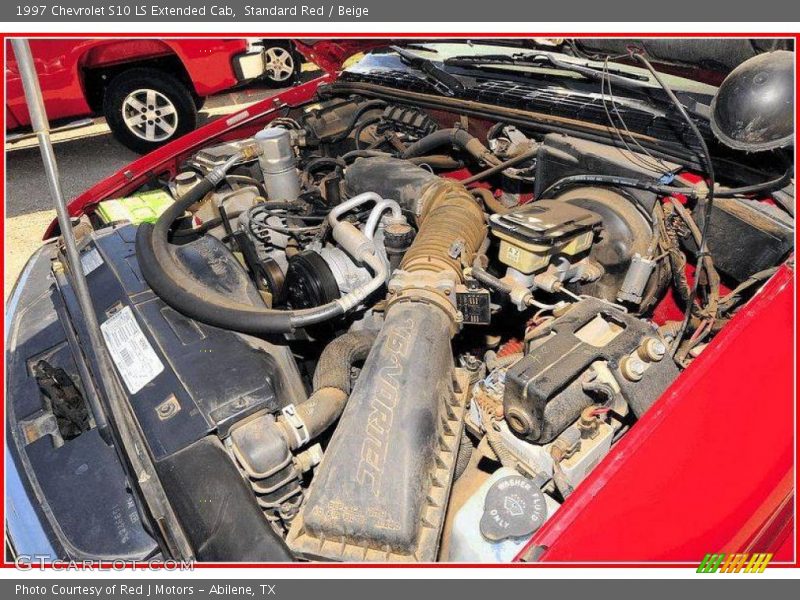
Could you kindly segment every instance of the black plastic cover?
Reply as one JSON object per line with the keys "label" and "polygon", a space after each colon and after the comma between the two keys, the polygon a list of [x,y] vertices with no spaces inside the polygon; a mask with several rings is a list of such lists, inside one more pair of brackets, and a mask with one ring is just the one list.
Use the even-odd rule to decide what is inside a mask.
{"label": "black plastic cover", "polygon": [[[755,273],[777,265],[788,256],[794,247],[794,226],[792,218],[773,206],[761,202],[741,199],[716,198],[714,202],[707,234],[707,244],[716,268],[720,273],[736,282],[742,282]],[[697,223],[704,223],[704,205],[700,205],[694,216]],[[696,253],[697,248],[692,238],[688,236],[684,241],[689,251]]]}
{"label": "black plastic cover", "polygon": [[726,145],[735,149],[752,152],[771,150],[788,146],[794,142],[794,52],[780,50],[759,55],[749,59],[737,67],[725,78],[714,98],[711,107],[711,128],[716,137]]}
{"label": "black plastic cover", "polygon": [[[579,417],[584,408],[598,401],[583,390],[581,377],[595,361],[606,361],[620,385],[622,395],[637,416],[643,414],[679,374],[677,366],[667,357],[649,367],[640,381],[628,381],[618,372],[622,359],[635,351],[646,337],[658,337],[652,325],[597,299],[584,298],[563,315],[537,330],[533,349],[507,371],[504,395],[504,409],[507,419],[513,414],[521,415],[528,427],[525,437],[531,442],[542,443],[550,442]],[[585,342],[575,334],[599,315],[621,328],[620,332],[604,345],[598,346]],[[543,340],[537,346],[535,340]]]}
{"label": "black plastic cover", "polygon": [[[150,290],[139,271],[135,250],[135,227],[127,225],[119,228],[103,230],[92,237],[81,251],[85,259],[94,253],[93,266],[87,274],[87,281],[101,325],[125,307],[130,307],[140,328],[163,366],[163,370],[141,389],[132,394],[126,387],[129,400],[154,456],[158,459],[173,453],[213,432],[225,435],[232,424],[260,410],[277,411],[287,404],[302,400],[304,392],[297,367],[289,349],[260,339],[206,325],[188,318],[168,306]],[[243,302],[263,303],[254,285],[238,262],[223,244],[210,236],[204,236],[200,240],[179,247],[177,257],[195,277]],[[69,309],[74,319],[78,313],[75,306]],[[65,280],[65,295],[72,294]]]}
{"label": "black plastic cover", "polygon": [[490,224],[493,232],[499,232],[525,243],[552,245],[561,241],[598,228],[602,223],[599,215],[576,205],[552,200],[539,200],[539,201],[515,208],[504,214],[495,214],[490,217]]}
{"label": "black plastic cover", "polygon": [[[7,534],[18,553],[42,552],[48,543],[56,555],[51,558],[74,559],[145,559],[159,550],[141,517],[125,471],[114,448],[105,441],[100,428],[93,423],[90,429],[58,446],[53,436],[31,425],[49,417],[43,392],[37,384],[33,366],[41,359],[66,373],[85,399],[96,393],[92,383],[82,377],[86,367],[86,357],[75,341],[73,325],[51,275],[51,263],[56,253],[56,243],[49,243],[32,256],[7,304],[6,387],[5,404],[7,463]],[[31,503],[37,520],[18,521],[22,504]],[[11,469],[19,473],[23,489],[12,487]],[[42,531],[47,540],[37,540],[33,532]],[[91,354],[91,348],[84,346],[85,352]]]}

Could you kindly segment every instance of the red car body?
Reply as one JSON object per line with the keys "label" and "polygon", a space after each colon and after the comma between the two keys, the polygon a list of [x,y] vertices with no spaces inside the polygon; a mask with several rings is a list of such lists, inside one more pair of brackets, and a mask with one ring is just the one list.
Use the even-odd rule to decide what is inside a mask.
{"label": "red car body", "polygon": [[[526,562],[637,563],[648,561],[697,565],[707,553],[774,552],[773,562],[795,563],[795,470],[794,331],[795,274],[793,260],[782,266],[756,297],[743,307],[702,354],[678,378],[537,533],[517,560]],[[166,173],[174,174],[183,159],[214,140],[231,139],[257,131],[280,113],[280,108],[308,103],[319,85],[334,80],[344,58],[365,47],[364,42],[354,41],[325,41],[313,47],[298,43],[298,49],[328,71],[326,75],[260,102],[234,115],[215,121],[139,159],[74,199],[68,208],[76,216],[105,198],[126,195],[154,176]],[[681,317],[678,307],[669,295],[658,308],[655,320]],[[54,224],[46,235],[54,235]]]}
{"label": "red car body", "polygon": [[[158,59],[170,59],[179,63],[196,96],[205,97],[230,88],[242,81],[243,77],[236,69],[234,59],[247,52],[247,42],[243,39],[184,39],[180,40],[132,39],[32,39],[30,43],[48,115],[51,121],[87,116],[99,112],[92,88],[92,73],[106,68],[145,63]],[[12,50],[7,40],[6,55],[6,122],[8,131],[27,126],[30,122],[21,82]]]}

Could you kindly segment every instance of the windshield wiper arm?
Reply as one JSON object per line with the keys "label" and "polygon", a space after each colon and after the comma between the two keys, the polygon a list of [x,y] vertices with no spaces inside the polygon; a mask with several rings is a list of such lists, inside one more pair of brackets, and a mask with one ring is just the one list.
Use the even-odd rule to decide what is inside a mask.
{"label": "windshield wiper arm", "polygon": [[[651,96],[661,92],[661,88],[652,84],[651,78],[647,75],[640,75],[617,69],[609,69],[605,71],[602,68],[576,64],[558,59],[549,54],[516,54],[510,55],[494,54],[478,56],[457,56],[445,60],[443,64],[450,66],[457,66],[478,69],[495,66],[515,66],[545,68],[552,67],[556,69],[578,73],[591,80],[602,83],[606,81],[616,86],[641,92],[645,91]],[[691,115],[708,120],[708,107],[688,96],[683,102]]]}
{"label": "windshield wiper arm", "polygon": [[442,69],[438,67],[430,60],[420,56],[398,46],[391,46],[391,49],[398,54],[404,63],[416,69],[426,75],[428,80],[432,82],[435,88],[443,94],[451,97],[456,95],[457,92],[464,89],[464,85],[459,79]]}

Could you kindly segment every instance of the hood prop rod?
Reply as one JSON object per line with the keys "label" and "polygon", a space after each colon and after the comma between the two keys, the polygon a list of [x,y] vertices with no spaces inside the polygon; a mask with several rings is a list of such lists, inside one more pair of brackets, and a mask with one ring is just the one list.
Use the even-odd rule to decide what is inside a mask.
{"label": "hood prop rod", "polygon": [[154,522],[158,526],[167,552],[174,558],[188,561],[194,558],[192,549],[162,487],[153,462],[146,450],[147,446],[124,395],[102,335],[85,276],[83,272],[77,243],[62,188],[39,82],[29,44],[27,39],[12,39],[11,43],[16,56],[32,126],[38,141],[49,186],[66,252],[67,266],[96,360],[97,372],[95,379],[107,406],[106,415],[111,417],[110,424],[118,442],[115,446],[128,470],[131,483],[137,486]]}

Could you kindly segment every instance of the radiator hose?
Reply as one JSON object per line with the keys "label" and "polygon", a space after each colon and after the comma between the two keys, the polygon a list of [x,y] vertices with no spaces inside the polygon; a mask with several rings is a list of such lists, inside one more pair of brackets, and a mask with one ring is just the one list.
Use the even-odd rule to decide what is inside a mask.
{"label": "radiator hose", "polygon": [[[326,430],[340,417],[351,391],[350,387],[352,367],[358,362],[365,360],[378,335],[374,330],[349,331],[336,338],[325,347],[316,366],[313,379],[313,392],[307,399],[296,407],[296,419],[289,421],[285,418],[279,418],[277,424],[282,427],[284,435],[291,449],[295,450],[304,444],[304,439],[313,440]],[[294,424],[302,424],[304,431],[298,433]]]}
{"label": "radiator hose", "polygon": [[402,158],[407,159],[430,154],[434,150],[444,145],[455,146],[466,152],[478,160],[491,166],[499,164],[500,160],[477,138],[464,129],[460,128],[452,128],[435,131],[412,144],[404,151]]}

